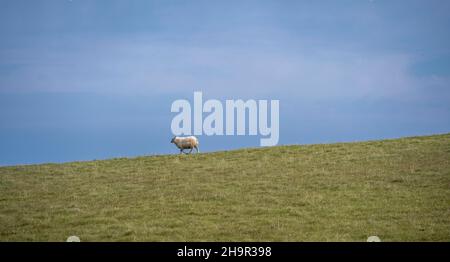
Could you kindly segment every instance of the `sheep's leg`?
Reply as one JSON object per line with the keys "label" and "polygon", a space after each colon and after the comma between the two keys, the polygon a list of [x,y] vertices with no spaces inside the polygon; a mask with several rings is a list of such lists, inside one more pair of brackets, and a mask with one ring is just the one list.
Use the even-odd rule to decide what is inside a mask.
{"label": "sheep's leg", "polygon": [[180,149],[180,154],[182,154],[183,153],[183,149]]}
{"label": "sheep's leg", "polygon": [[193,150],[193,148],[191,148],[188,154],[192,154],[191,153]]}
{"label": "sheep's leg", "polygon": [[195,145],[196,153],[199,153],[199,149],[197,145],[196,147]]}

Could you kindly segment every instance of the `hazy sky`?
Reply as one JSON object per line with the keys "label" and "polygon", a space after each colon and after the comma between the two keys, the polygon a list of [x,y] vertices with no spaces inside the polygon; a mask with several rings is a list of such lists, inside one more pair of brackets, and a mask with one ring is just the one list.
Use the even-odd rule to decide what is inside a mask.
{"label": "hazy sky", "polygon": [[[170,142],[171,136],[170,123],[175,114],[170,112],[171,103],[176,99],[193,100],[193,91],[202,91],[206,99],[280,99],[280,144],[302,144],[389,138],[450,132],[450,1],[383,1],[379,0],[339,1],[166,1],[61,0],[43,1],[0,0],[0,165],[98,159],[125,156],[178,153]],[[203,137],[199,138],[202,151],[210,151],[259,146],[259,137]]]}

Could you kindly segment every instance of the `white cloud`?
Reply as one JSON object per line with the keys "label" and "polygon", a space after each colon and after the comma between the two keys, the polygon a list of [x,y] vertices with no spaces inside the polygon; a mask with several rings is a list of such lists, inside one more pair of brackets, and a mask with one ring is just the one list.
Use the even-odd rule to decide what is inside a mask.
{"label": "white cloud", "polygon": [[66,40],[58,43],[56,49],[35,48],[2,54],[5,59],[2,63],[16,65],[14,69],[0,80],[0,90],[45,91],[81,91],[113,93],[173,94],[178,92],[191,93],[195,90],[202,90],[206,96],[248,97],[276,95],[317,99],[373,97],[410,97],[431,83],[448,86],[448,79],[435,80],[425,77],[416,77],[409,70],[414,61],[414,57],[406,54],[387,54],[352,51],[327,48],[319,48],[287,45],[283,47],[265,46],[251,46],[203,45],[193,42],[182,42],[174,43],[142,37],[138,38],[106,39],[93,41],[73,42]]}

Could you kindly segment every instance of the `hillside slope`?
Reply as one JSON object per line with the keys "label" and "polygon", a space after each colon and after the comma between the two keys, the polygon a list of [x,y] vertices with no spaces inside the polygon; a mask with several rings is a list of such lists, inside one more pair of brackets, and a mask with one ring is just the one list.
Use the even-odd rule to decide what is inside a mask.
{"label": "hillside slope", "polygon": [[0,168],[0,241],[64,241],[69,235],[77,235],[84,241],[364,241],[371,235],[377,235],[384,241],[450,241],[450,134],[379,141],[300,146],[283,146],[192,155],[151,156],[128,159],[124,158],[100,161],[6,167]]}

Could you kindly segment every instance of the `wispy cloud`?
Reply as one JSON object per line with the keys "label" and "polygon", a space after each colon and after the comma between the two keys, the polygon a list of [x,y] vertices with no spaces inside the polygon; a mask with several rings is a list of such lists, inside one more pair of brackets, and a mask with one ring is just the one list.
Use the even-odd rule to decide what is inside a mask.
{"label": "wispy cloud", "polygon": [[204,44],[199,46],[193,41],[175,43],[165,40],[158,40],[151,37],[132,36],[124,39],[106,38],[61,39],[51,43],[55,46],[3,51],[1,64],[6,68],[0,81],[0,89],[4,91],[40,91],[118,93],[171,94],[179,92],[190,93],[194,90],[202,90],[210,95],[229,96],[242,96],[286,94],[307,98],[329,98],[394,97],[401,98],[419,96],[423,92],[432,93],[432,91],[449,85],[449,80],[446,76],[426,75],[415,75],[412,67],[418,60],[417,55],[405,53],[379,53],[373,54],[357,50],[353,51],[310,46],[300,42],[294,47],[290,45],[244,46],[231,46]]}

